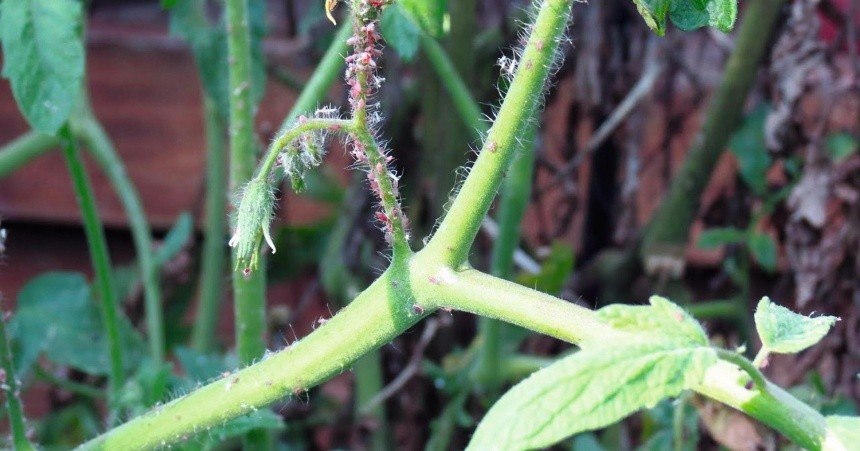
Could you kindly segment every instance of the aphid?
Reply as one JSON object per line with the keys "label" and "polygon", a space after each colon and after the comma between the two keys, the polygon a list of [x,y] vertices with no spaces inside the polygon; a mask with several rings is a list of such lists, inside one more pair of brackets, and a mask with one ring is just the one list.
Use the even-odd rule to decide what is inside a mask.
{"label": "aphid", "polygon": [[503,56],[497,60],[497,64],[501,67],[502,73],[508,76],[513,76],[515,73],[517,68],[518,62],[515,58],[510,58]]}

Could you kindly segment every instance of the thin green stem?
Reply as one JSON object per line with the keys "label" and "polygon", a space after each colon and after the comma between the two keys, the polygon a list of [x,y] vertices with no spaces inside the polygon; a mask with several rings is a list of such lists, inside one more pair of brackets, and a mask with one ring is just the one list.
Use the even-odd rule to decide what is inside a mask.
{"label": "thin green stem", "polygon": [[386,156],[381,152],[375,140],[367,129],[360,126],[357,120],[352,135],[356,142],[360,143],[364,149],[364,153],[367,158],[369,168],[368,177],[372,183],[378,184],[377,194],[390,227],[392,251],[392,258],[396,261],[404,261],[413,253],[409,244],[404,221],[404,215],[401,209],[398,197],[398,190],[395,184],[397,178],[389,172]]}
{"label": "thin green stem", "polygon": [[39,133],[34,131],[29,131],[0,148],[0,179],[4,178],[14,172],[34,159],[46,153],[60,144],[57,138]]}
{"label": "thin green stem", "polygon": [[[503,183],[499,203],[497,219],[499,226],[499,232],[493,244],[490,267],[491,274],[501,278],[510,279],[513,273],[513,255],[520,240],[522,219],[530,199],[535,155],[534,143],[538,128],[536,124],[532,124],[523,138],[508,174]],[[481,318],[479,322],[479,328],[481,335],[482,350],[479,354],[477,369],[478,379],[491,391],[497,390],[503,381],[499,376],[502,359],[502,333],[503,325],[493,319]]]}
{"label": "thin green stem", "polygon": [[212,351],[214,343],[224,284],[226,219],[226,152],[221,117],[213,100],[207,96],[204,99],[204,116],[206,128],[207,146],[206,187],[205,211],[206,217],[203,248],[201,257],[202,265],[200,277],[200,299],[192,336],[192,345],[197,351],[205,353]]}
{"label": "thin green stem", "polygon": [[759,370],[755,363],[750,361],[743,356],[734,352],[722,349],[717,349],[717,355],[722,359],[738,366],[748,373],[758,389],[764,392],[767,390],[767,383],[765,377]]}
{"label": "thin green stem", "polygon": [[[232,192],[252,177],[256,160],[254,152],[253,123],[253,107],[251,97],[251,49],[248,7],[247,0],[226,0],[226,18],[229,68],[230,146],[230,187]],[[236,252],[234,252],[233,286],[235,317],[236,348],[240,362],[247,365],[263,355],[265,348],[265,271],[261,269],[245,275],[243,268],[238,268]]]}
{"label": "thin green stem", "polygon": [[145,311],[147,334],[151,359],[156,363],[163,362],[165,354],[163,314],[159,275],[159,269],[155,260],[150,229],[140,198],[129,177],[115,147],[100,123],[95,117],[87,99],[81,99],[78,112],[71,122],[72,131],[85,143],[86,147],[112,185],[125,211],[131,230],[139,265],[144,293]]}
{"label": "thin green stem", "polygon": [[[20,399],[20,393],[21,385],[14,367],[14,361],[6,327],[5,311],[0,308],[0,315],[4,315],[0,320],[0,362],[3,372],[3,379],[0,388],[5,392],[6,404],[14,449],[27,451],[35,449],[27,437],[27,428],[22,405]],[[2,300],[0,296],[0,307],[2,307]]]}
{"label": "thin green stem", "polygon": [[104,397],[103,391],[98,388],[85,384],[59,377],[37,364],[33,367],[36,377],[56,387],[69,392],[90,398],[98,399]]}
{"label": "thin green stem", "polygon": [[674,256],[679,254],[681,248],[687,241],[691,224],[697,212],[702,193],[720,156],[742,117],[743,108],[749,91],[755,80],[758,66],[770,41],[768,37],[786,0],[755,0],[748,3],[738,34],[735,47],[727,62],[724,74],[708,108],[700,135],[686,157],[682,166],[674,176],[668,193],[650,222],[643,239],[641,254],[646,261],[651,256],[669,254]]}
{"label": "thin green stem", "polygon": [[435,39],[422,33],[420,42],[424,53],[435,70],[444,87],[447,89],[458,112],[468,129],[479,137],[487,131],[489,125],[482,118],[482,113],[477,103],[472,96],[468,88],[445,51]]}
{"label": "thin green stem", "polygon": [[751,364],[756,368],[761,368],[764,364],[768,357],[770,353],[768,349],[763,346],[755,356]]}
{"label": "thin green stem", "polygon": [[331,44],[294,104],[290,112],[283,121],[281,128],[286,129],[301,113],[313,111],[324,98],[334,82],[341,74],[341,70],[344,65],[344,57],[350,49],[346,42],[352,32],[352,25],[351,18],[347,18],[341,25]]}
{"label": "thin green stem", "polygon": [[277,160],[280,153],[303,134],[317,130],[325,130],[351,132],[355,130],[355,122],[351,120],[320,118],[309,118],[297,123],[289,123],[282,133],[274,140],[270,146],[257,174],[257,177],[268,177]]}
{"label": "thin green stem", "polygon": [[694,303],[684,307],[688,312],[699,320],[719,319],[717,318],[739,319],[745,312],[741,305],[733,298],[728,300],[718,300]]}
{"label": "thin green stem", "polygon": [[552,66],[560,37],[567,23],[571,4],[571,0],[546,0],[541,8],[533,27],[533,31],[526,46],[518,69],[495,122],[488,134],[478,158],[439,228],[426,248],[430,253],[435,254],[448,266],[457,267],[467,261],[471,245],[501,183],[503,175],[515,153],[517,139],[522,132],[524,125],[533,117],[540,101],[540,96],[535,94],[542,92]]}
{"label": "thin green stem", "polygon": [[109,403],[111,407],[113,420],[117,418],[117,413],[114,409],[124,382],[124,373],[122,349],[119,328],[118,309],[116,301],[116,294],[111,275],[111,264],[103,228],[97,211],[95,199],[75,141],[67,125],[60,131],[63,142],[63,151],[81,211],[91,259],[96,281],[97,295],[101,302],[101,316],[108,342],[110,370],[109,375]]}

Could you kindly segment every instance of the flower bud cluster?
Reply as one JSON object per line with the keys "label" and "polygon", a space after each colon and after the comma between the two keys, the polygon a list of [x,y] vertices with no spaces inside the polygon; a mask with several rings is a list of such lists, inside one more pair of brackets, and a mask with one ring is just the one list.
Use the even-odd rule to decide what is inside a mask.
{"label": "flower bud cluster", "polygon": [[259,260],[260,239],[264,239],[274,254],[276,249],[270,234],[270,224],[272,219],[275,199],[273,190],[266,177],[255,177],[245,186],[240,195],[239,207],[236,213],[235,227],[234,232],[229,242],[229,246],[236,248],[236,269],[242,268],[246,275],[256,268]]}
{"label": "flower bud cluster", "polygon": [[[316,129],[304,133],[290,142],[282,149],[278,157],[278,163],[283,169],[286,177],[290,179],[293,190],[297,192],[304,191],[304,177],[307,170],[321,164],[326,152],[330,130],[324,129]],[[338,110],[331,107],[325,107],[317,110],[314,114],[313,119],[338,119]],[[300,115],[293,126],[302,124],[309,119]]]}

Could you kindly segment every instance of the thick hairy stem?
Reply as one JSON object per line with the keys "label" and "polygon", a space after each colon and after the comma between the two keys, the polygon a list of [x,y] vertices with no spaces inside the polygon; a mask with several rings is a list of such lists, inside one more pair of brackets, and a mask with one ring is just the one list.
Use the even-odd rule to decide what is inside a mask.
{"label": "thick hairy stem", "polygon": [[190,394],[159,407],[83,445],[79,449],[118,449],[127,450],[150,449],[181,441],[231,419],[292,395],[300,395],[312,387],[348,369],[362,355],[385,344],[412,326],[424,316],[413,312],[407,281],[400,277],[394,277],[391,268],[340,312],[308,336],[285,349],[249,367],[226,376]]}
{"label": "thick hairy stem", "polygon": [[[256,160],[254,153],[253,124],[253,107],[251,97],[251,50],[248,7],[247,0],[226,0],[226,16],[229,70],[230,142],[230,187],[232,192],[252,177]],[[238,267],[236,252],[234,252],[233,289],[235,307],[236,335],[237,352],[240,362],[247,364],[262,356],[265,350],[265,274],[263,269],[249,273]]]}
{"label": "thick hairy stem", "polygon": [[118,310],[116,300],[116,292],[112,279],[110,258],[102,224],[97,211],[95,199],[82,161],[79,154],[76,143],[67,126],[62,129],[63,151],[80,208],[96,281],[97,292],[96,296],[101,300],[100,309],[108,342],[109,356],[109,401],[112,421],[116,420],[117,413],[114,409],[124,382],[124,373],[122,349],[119,328]]}
{"label": "thick hairy stem", "polygon": [[646,263],[650,256],[668,255],[675,257],[683,254],[681,249],[688,240],[690,227],[696,215],[703,190],[710,179],[712,170],[741,119],[745,101],[757,75],[756,69],[763,57],[769,41],[768,37],[786,0],[753,0],[746,9],[734,50],[728,60],[722,81],[713,96],[701,131],[684,161],[683,165],[674,176],[668,193],[652,219],[643,239],[641,254]]}
{"label": "thick hairy stem", "polygon": [[524,126],[534,115],[540,101],[540,96],[535,94],[542,92],[554,60],[559,41],[568,20],[571,0],[545,0],[539,12],[513,81],[480,153],[470,173],[440,226],[426,248],[428,252],[435,254],[448,265],[454,267],[464,264],[467,260],[471,245],[480,228],[481,221],[489,209],[517,147],[516,141]]}

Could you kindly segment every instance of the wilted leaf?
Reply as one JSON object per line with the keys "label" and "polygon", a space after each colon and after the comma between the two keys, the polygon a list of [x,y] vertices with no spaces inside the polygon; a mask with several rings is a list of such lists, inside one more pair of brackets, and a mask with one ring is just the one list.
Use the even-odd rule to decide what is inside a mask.
{"label": "wilted leaf", "polygon": [[639,306],[620,304],[612,304],[597,310],[597,317],[616,329],[629,332],[647,334],[654,339],[669,341],[681,345],[698,345],[707,346],[709,343],[707,335],[698,322],[679,306],[660,296],[653,296],[649,297],[650,306]]}
{"label": "wilted leaf", "polygon": [[817,343],[823,338],[838,319],[832,316],[809,317],[795,313],[786,308],[771,302],[768,297],[764,297],[759,302],[754,316],[756,327],[764,348],[769,352],[780,353],[797,353]]}
{"label": "wilted leaf", "polygon": [[2,43],[4,64],[3,76],[9,79],[14,97],[25,118],[36,130],[53,136],[67,120],[75,103],[80,96],[84,72],[84,49],[80,34],[81,26],[81,2],[72,0],[7,0],[0,3],[0,39]]}
{"label": "wilted leaf", "polygon": [[715,350],[705,347],[680,347],[675,343],[632,343],[627,346],[599,347],[582,350],[536,373],[513,388],[494,405],[479,426],[469,445],[469,449],[510,449],[515,450],[546,447],[576,433],[603,427],[613,423],[642,408],[653,406],[662,399],[678,395],[681,391],[700,383],[707,368],[717,360]]}

